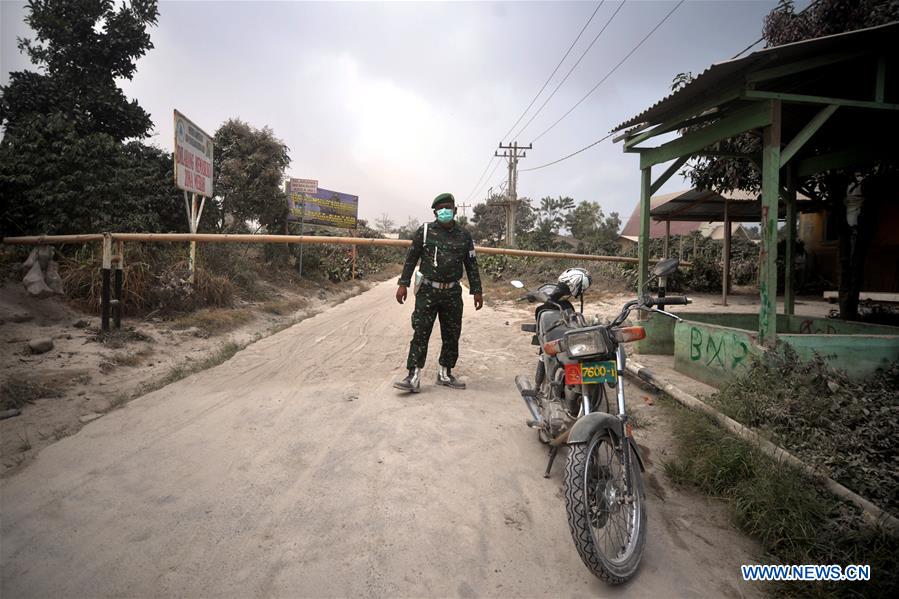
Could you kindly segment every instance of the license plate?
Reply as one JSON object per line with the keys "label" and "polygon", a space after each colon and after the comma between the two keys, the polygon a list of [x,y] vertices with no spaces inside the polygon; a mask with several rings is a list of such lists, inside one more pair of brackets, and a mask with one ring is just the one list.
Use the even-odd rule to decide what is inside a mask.
{"label": "license plate", "polygon": [[604,361],[600,362],[589,362],[565,365],[566,385],[608,383],[615,383],[617,380],[617,374],[615,362],[611,361]]}

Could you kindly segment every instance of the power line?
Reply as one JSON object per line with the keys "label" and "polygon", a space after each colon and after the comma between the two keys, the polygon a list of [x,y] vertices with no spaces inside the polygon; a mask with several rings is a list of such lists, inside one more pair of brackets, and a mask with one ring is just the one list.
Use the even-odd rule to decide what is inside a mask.
{"label": "power line", "polygon": [[[543,92],[585,31],[606,0],[601,0],[568,49],[530,103],[503,137],[504,140],[515,128],[521,121]],[[484,176],[497,156],[491,156],[490,160],[481,174],[472,190],[466,198],[466,202],[471,200],[479,191],[483,187],[482,182]],[[489,181],[490,177],[489,175],[486,180]]]}
{"label": "power line", "polygon": [[[473,192],[472,197],[477,197],[477,196],[483,188],[491,179],[498,168],[502,164],[502,160],[496,162],[496,164],[490,173],[486,178],[483,183],[478,185]],[[491,161],[497,157],[495,155],[491,160]]]}
{"label": "power line", "polygon": [[[608,139],[613,136],[614,132],[612,132],[600,139],[574,152],[554,161],[542,165],[521,170],[520,172],[527,172],[537,170],[548,167],[568,159],[589,149]],[[682,1],[676,6],[665,17],[625,58],[625,61],[660,25],[682,4],[684,0],[680,0]],[[764,40],[764,36],[734,56],[731,60],[735,59],[760,42]],[[820,2],[820,0],[815,0],[798,14],[802,14]],[[548,129],[536,137],[535,141],[557,124],[561,118]],[[598,85],[571,109],[572,110],[594,91]],[[620,62],[615,68],[600,81],[600,84],[621,64]],[[563,119],[568,113],[562,116]]]}
{"label": "power line", "polygon": [[545,89],[579,40],[586,29],[606,0],[601,0],[600,2],[566,52],[530,103],[510,128],[506,134],[501,137],[505,140],[509,135],[521,121]]}
{"label": "power line", "polygon": [[658,30],[686,0],[680,0],[671,11],[670,11],[623,57],[593,88],[564,114],[551,125],[532,140],[536,141],[552,129],[572,112],[584,101],[626,61]]}
{"label": "power line", "polygon": [[621,3],[589,45],[584,51],[576,62],[561,81],[557,85],[553,91],[519,131],[514,137],[519,138],[524,131],[539,114],[573,72],[596,42],[608,27],[617,14],[624,6],[626,0]]}
{"label": "power line", "polygon": [[492,155],[488,163],[478,179],[473,189],[469,193],[464,201],[466,202],[470,201],[479,187],[485,175],[496,157]]}
{"label": "power line", "polygon": [[[766,37],[762,36],[757,40],[732,57],[730,60],[733,60],[739,57],[750,49],[755,46],[760,42],[764,41]],[[800,16],[813,7],[818,4],[822,0],[814,0],[797,14],[795,16]]]}
{"label": "power line", "polygon": [[546,164],[535,167],[525,169],[521,169],[521,172],[526,172],[541,169],[553,165],[572,157],[612,137],[613,133],[609,133],[608,135],[566,156]]}

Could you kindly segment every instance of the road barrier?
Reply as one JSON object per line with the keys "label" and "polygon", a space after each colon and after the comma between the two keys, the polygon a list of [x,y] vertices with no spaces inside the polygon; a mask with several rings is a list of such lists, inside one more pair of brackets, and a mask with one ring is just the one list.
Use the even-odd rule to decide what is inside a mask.
{"label": "road barrier", "polygon": [[[297,235],[243,234],[165,233],[103,233],[99,234],[53,235],[6,237],[1,242],[11,245],[45,245],[101,242],[103,247],[101,274],[101,331],[108,332],[111,313],[116,328],[120,328],[123,298],[122,293],[125,242],[169,242],[296,244],[330,244],[363,246],[409,247],[411,240]],[[507,255],[511,256],[625,263],[638,264],[638,258],[527,250],[476,246],[476,252],[489,255]],[[113,255],[113,244],[117,250]],[[690,263],[681,263],[686,267]],[[111,277],[114,268],[115,276]]]}

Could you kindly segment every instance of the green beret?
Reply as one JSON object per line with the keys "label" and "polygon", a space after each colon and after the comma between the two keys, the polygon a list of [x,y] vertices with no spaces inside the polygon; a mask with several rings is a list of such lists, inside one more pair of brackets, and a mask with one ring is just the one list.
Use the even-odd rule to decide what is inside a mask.
{"label": "green beret", "polygon": [[437,205],[447,202],[451,202],[455,204],[454,196],[450,193],[443,193],[437,196],[436,196],[431,205],[432,209],[436,209]]}

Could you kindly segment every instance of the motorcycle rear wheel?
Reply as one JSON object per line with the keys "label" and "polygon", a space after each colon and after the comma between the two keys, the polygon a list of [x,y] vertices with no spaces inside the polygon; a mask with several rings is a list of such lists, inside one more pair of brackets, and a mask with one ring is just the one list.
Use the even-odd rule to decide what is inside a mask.
{"label": "motorcycle rear wheel", "polygon": [[[591,572],[603,581],[613,584],[624,583],[635,575],[644,553],[646,538],[646,514],[645,497],[639,465],[630,443],[625,440],[618,442],[609,430],[603,429],[594,433],[589,442],[570,445],[564,483],[568,522],[574,543],[583,562]],[[632,479],[633,496],[627,496],[623,450],[629,452],[627,463]]]}

